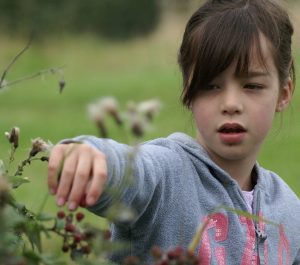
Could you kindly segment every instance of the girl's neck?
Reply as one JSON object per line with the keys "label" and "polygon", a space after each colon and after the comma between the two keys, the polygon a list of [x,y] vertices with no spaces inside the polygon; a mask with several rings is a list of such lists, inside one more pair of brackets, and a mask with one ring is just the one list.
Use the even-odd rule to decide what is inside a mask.
{"label": "girl's neck", "polygon": [[212,157],[211,155],[211,159],[234,179],[236,180],[242,190],[246,191],[250,191],[254,188],[256,180],[256,174],[254,170],[254,167],[256,162],[256,158],[252,159],[246,158],[248,159],[238,160],[239,161],[233,160],[228,160],[224,161],[224,160],[217,157]]}

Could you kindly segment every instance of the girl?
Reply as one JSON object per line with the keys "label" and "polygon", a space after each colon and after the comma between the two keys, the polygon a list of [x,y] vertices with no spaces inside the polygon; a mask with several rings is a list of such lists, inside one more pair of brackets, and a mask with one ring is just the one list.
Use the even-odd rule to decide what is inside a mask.
{"label": "girl", "polygon": [[[121,184],[129,163],[127,156],[132,147],[109,140],[105,140],[90,136],[81,136],[56,146],[52,151],[49,162],[48,184],[51,192],[56,195],[58,205],[62,206],[67,202],[70,210],[76,210],[82,197],[86,194],[86,202],[92,212],[104,217],[113,200],[107,191],[108,187],[123,187],[121,200],[138,213],[130,223],[113,223],[112,228],[113,239],[128,241],[129,251],[115,255],[114,260],[119,263],[125,255],[139,255],[145,262],[150,262],[149,249],[156,244],[165,250],[177,245],[187,247],[200,223],[209,220],[198,247],[199,264],[300,264],[300,200],[278,175],[259,166],[256,160],[261,146],[271,126],[275,113],[283,111],[290,103],[293,91],[294,67],[291,52],[291,39],[293,28],[286,12],[273,0],[209,0],[194,13],[187,24],[179,54],[179,62],[183,75],[183,103],[192,111],[198,131],[196,139],[178,132],[168,137],[149,141],[141,145],[133,166],[134,184],[124,188]],[[278,225],[257,221],[223,209],[213,212],[221,205],[249,212],[274,222]],[[63,162],[59,184],[57,180],[57,172]]]}

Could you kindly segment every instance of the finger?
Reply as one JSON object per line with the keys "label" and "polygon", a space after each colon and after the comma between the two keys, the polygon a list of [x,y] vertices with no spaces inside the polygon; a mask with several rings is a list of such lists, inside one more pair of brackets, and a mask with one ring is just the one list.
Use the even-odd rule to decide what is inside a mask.
{"label": "finger", "polygon": [[92,161],[90,150],[91,149],[83,149],[85,150],[81,150],[81,154],[79,159],[78,159],[76,171],[74,177],[73,183],[68,200],[69,203],[68,206],[70,210],[76,210],[79,204],[81,199],[83,196],[85,192],[88,181],[89,181],[92,170],[91,171]]}
{"label": "finger", "polygon": [[58,179],[58,175],[60,174],[61,166],[63,163],[64,159],[64,155],[66,147],[65,145],[56,145],[52,150],[49,158],[48,167],[48,186],[51,194],[55,194],[57,189]]}
{"label": "finger", "polygon": [[90,185],[88,187],[86,202],[88,206],[91,206],[96,203],[96,202],[102,193],[107,180],[107,164],[106,159],[104,154],[102,153],[97,152],[97,154],[94,159],[93,164],[93,173]]}
{"label": "finger", "polygon": [[67,156],[64,161],[60,177],[60,181],[59,181],[57,189],[56,196],[57,205],[60,206],[64,205],[66,201],[69,196],[69,192],[70,192],[73,181],[77,166],[78,154],[79,153],[74,151]]}

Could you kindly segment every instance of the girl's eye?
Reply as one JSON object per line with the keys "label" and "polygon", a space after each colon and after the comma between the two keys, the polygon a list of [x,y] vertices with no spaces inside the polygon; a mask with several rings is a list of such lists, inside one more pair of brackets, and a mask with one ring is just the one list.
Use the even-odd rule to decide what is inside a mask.
{"label": "girl's eye", "polygon": [[264,86],[260,84],[247,84],[243,87],[250,90],[259,90],[264,88]]}
{"label": "girl's eye", "polygon": [[215,90],[220,88],[218,85],[214,84],[209,84],[205,86],[205,90],[209,90],[207,91],[211,90]]}

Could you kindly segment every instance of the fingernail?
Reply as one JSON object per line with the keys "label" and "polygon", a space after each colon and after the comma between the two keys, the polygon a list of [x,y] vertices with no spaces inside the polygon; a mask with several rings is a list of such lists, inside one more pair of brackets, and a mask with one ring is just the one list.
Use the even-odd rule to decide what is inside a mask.
{"label": "fingernail", "polygon": [[93,196],[89,196],[86,200],[87,204],[90,206],[94,204],[95,202],[95,198]]}
{"label": "fingernail", "polygon": [[68,205],[69,210],[73,211],[74,210],[77,208],[77,204],[74,202],[70,202]]}
{"label": "fingernail", "polygon": [[56,193],[56,189],[55,188],[51,188],[50,190],[50,194],[53,195]]}
{"label": "fingernail", "polygon": [[63,206],[65,202],[65,199],[61,197],[57,199],[57,205],[59,206]]}

